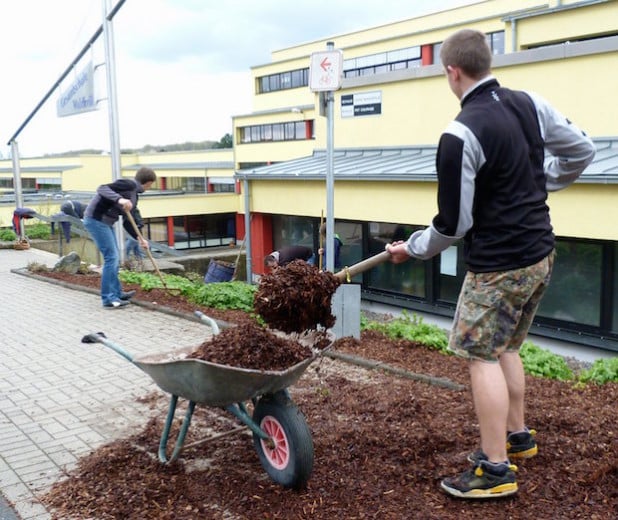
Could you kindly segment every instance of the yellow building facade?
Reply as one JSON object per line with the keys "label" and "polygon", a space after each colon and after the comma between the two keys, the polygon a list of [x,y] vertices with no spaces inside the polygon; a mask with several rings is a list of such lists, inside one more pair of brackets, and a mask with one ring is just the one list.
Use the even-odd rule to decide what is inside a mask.
{"label": "yellow building facade", "polygon": [[[428,225],[436,211],[435,150],[440,134],[459,111],[459,102],[451,92],[438,57],[441,41],[461,27],[483,30],[494,53],[493,73],[503,86],[535,92],[544,97],[594,138],[598,151],[596,159],[577,183],[565,191],[550,194],[549,202],[561,260],[554,274],[554,283],[541,308],[534,330],[540,333],[613,349],[618,338],[618,295],[614,274],[618,265],[616,245],[618,178],[618,105],[613,100],[618,88],[618,75],[613,65],[618,58],[618,1],[555,1],[551,2],[492,0],[347,34],[335,35],[273,52],[271,62],[253,67],[254,94],[253,112],[234,116],[234,161],[244,194],[240,209],[251,216],[250,240],[254,270],[262,273],[261,256],[281,246],[297,242],[317,248],[317,227],[327,205],[326,176],[328,146],[333,150],[333,191],[335,231],[343,240],[342,255],[347,266],[381,250],[386,242]],[[451,316],[464,271],[460,248],[432,260],[404,267],[385,265],[357,277],[366,299]],[[311,55],[332,49],[341,51],[343,58],[343,80],[333,95],[332,143],[327,142],[328,130],[322,95],[311,90]]]}

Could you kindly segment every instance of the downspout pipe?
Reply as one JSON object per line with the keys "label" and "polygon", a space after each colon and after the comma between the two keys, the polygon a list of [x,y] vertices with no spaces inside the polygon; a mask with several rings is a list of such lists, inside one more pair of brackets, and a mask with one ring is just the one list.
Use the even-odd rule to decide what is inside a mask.
{"label": "downspout pipe", "polygon": [[246,269],[247,283],[253,283],[252,264],[251,230],[250,226],[251,222],[250,197],[249,188],[250,184],[247,178],[243,178],[244,203],[245,213],[244,217],[245,227],[245,236],[246,258]]}
{"label": "downspout pipe", "polygon": [[515,19],[511,19],[511,52],[513,53],[517,52],[517,22]]}

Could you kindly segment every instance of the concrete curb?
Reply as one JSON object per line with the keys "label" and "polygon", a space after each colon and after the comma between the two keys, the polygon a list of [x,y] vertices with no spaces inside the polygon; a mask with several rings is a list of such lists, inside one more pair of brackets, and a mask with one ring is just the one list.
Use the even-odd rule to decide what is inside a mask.
{"label": "concrete curb", "polygon": [[0,492],[0,520],[20,520],[20,518],[17,514],[13,507],[9,504]]}

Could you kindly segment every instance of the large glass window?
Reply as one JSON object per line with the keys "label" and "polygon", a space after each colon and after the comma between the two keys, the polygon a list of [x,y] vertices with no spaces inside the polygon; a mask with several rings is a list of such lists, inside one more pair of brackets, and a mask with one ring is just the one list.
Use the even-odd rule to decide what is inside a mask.
{"label": "large glass window", "polygon": [[310,217],[288,216],[273,216],[273,238],[274,248],[278,249],[284,246],[295,245],[302,245],[314,249],[314,235],[317,236],[317,229],[314,230],[314,219]]}
{"label": "large glass window", "polygon": [[[390,262],[386,262],[366,272],[366,283],[369,288],[395,292],[417,297],[424,298],[426,294],[425,279],[426,264],[420,260],[412,259],[404,263],[395,265]],[[371,222],[368,228],[368,255],[372,256],[384,251],[386,244],[398,240],[406,240],[416,227],[389,223],[379,223]]]}
{"label": "large glass window", "polygon": [[[301,245],[312,248],[315,252],[319,247],[318,231],[320,224],[319,219],[310,217],[286,216],[273,216],[273,240],[275,249],[290,245]],[[359,262],[363,259],[363,225],[359,223],[336,221],[334,225],[334,231],[341,241],[340,258],[342,266],[349,266]],[[354,281],[359,283],[363,280],[360,274]]]}
{"label": "large glass window", "polygon": [[229,214],[195,215],[174,217],[173,221],[174,227],[174,240],[176,249],[188,249],[226,246],[235,240],[235,214],[231,213]]}
{"label": "large glass window", "polygon": [[601,305],[602,245],[570,240],[558,240],[556,244],[557,255],[550,285],[540,305],[537,316],[565,321],[575,324],[581,324],[600,327]]}

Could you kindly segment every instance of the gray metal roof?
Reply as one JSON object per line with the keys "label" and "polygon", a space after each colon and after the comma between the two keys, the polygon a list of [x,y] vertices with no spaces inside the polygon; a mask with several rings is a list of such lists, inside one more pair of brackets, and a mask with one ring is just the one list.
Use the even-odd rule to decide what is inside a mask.
{"label": "gray metal roof", "polygon": [[[75,169],[81,167],[73,164],[71,165],[42,166],[20,166],[20,173],[61,173],[64,171]],[[0,173],[13,173],[13,166],[9,167],[0,167]]]}
{"label": "gray metal roof", "polygon": [[169,162],[159,163],[137,164],[125,165],[122,169],[130,170],[132,169],[137,170],[143,166],[146,166],[156,171],[159,170],[178,170],[199,169],[203,170],[210,169],[234,169],[234,161],[199,161],[197,162]]}
{"label": "gray metal roof", "polygon": [[[390,180],[409,181],[433,181],[437,179],[435,164],[435,157],[437,146],[421,146],[374,148],[357,148],[335,149],[333,155],[334,177],[338,180],[355,180],[378,181]],[[297,180],[320,179],[324,178],[326,166],[326,150],[315,150],[311,156],[255,168],[237,171],[235,175],[239,179]],[[618,138],[594,139],[597,149],[597,153],[593,162],[583,173],[578,182],[603,183],[618,183]]]}

